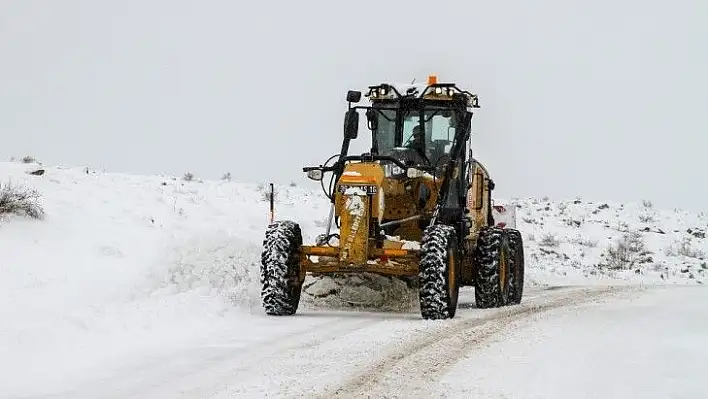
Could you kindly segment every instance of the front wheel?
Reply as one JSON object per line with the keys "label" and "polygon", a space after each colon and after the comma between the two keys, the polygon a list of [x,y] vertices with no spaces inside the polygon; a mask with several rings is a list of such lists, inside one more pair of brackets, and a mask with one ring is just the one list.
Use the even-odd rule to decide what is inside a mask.
{"label": "front wheel", "polygon": [[453,227],[445,225],[434,225],[426,228],[421,241],[421,258],[419,266],[419,296],[421,316],[425,319],[446,319],[453,318],[456,312],[459,292],[458,257],[457,235]]}
{"label": "front wheel", "polygon": [[262,287],[261,295],[263,306],[267,315],[292,315],[296,313],[299,304],[302,287],[299,253],[299,249],[302,244],[302,235],[300,226],[296,223],[289,221],[277,221],[268,226],[263,244],[264,248],[261,257],[260,280]]}

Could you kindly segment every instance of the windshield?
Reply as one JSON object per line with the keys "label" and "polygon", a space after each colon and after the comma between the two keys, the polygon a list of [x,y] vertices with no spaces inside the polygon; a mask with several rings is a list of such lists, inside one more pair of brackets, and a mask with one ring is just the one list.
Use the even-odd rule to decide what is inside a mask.
{"label": "windshield", "polygon": [[[407,148],[414,149],[424,155],[432,165],[436,165],[443,155],[449,155],[455,133],[455,128],[457,121],[456,113],[448,109],[428,107],[421,111],[417,109],[402,111],[402,136],[400,141],[395,140],[396,132],[396,110],[377,110],[377,138],[378,153],[382,155],[389,155],[394,148]],[[414,131],[422,131],[422,137],[413,137]],[[421,115],[423,119],[421,126]]]}
{"label": "windshield", "polygon": [[376,140],[378,148],[378,153],[381,155],[388,155],[395,146],[395,132],[396,110],[378,110],[377,114],[378,124]]}

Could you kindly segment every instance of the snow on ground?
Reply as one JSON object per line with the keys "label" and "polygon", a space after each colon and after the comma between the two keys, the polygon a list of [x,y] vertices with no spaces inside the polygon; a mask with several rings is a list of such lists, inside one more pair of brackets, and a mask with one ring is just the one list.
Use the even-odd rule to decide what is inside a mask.
{"label": "snow on ground", "polygon": [[513,201],[517,207],[517,226],[524,234],[526,254],[532,284],[558,283],[562,284],[619,283],[664,284],[702,284],[708,274],[706,229],[708,225],[708,217],[705,213],[695,214],[677,209],[669,211],[654,209],[651,202],[621,204],[609,202],[585,202],[580,199],[552,202],[548,200],[526,199]]}
{"label": "snow on ground", "polygon": [[436,389],[447,397],[492,398],[705,398],[708,385],[704,377],[707,370],[708,346],[705,342],[708,336],[708,290],[704,287],[675,287],[653,288],[640,296],[632,295],[622,299],[606,300],[577,307],[566,307],[545,313],[534,320],[515,323],[505,332],[486,345],[477,348],[445,374]]}
{"label": "snow on ground", "polygon": [[[268,353],[282,347],[297,347],[305,342],[328,342],[327,334],[375,334],[382,343],[437,324],[418,323],[416,296],[400,280],[364,277],[343,286],[339,280],[311,286],[308,280],[299,318],[265,318],[260,305],[258,277],[260,246],[268,219],[268,207],[260,185],[222,181],[187,180],[169,176],[139,176],[43,165],[45,172],[41,177],[26,173],[41,168],[38,164],[0,163],[0,183],[11,182],[35,188],[41,193],[46,215],[43,220],[3,215],[0,219],[0,374],[0,397],[60,394],[70,398],[78,387],[93,387],[114,381],[118,392],[144,383],[145,376],[160,381],[195,372],[205,364],[225,360],[227,356],[258,361],[243,354],[251,350]],[[527,240],[527,285],[530,293],[547,286],[638,283],[699,284],[704,280],[706,265],[704,261],[706,216],[676,211],[661,211],[642,204],[593,204],[531,200],[517,200],[519,225]],[[305,242],[311,242],[323,231],[329,205],[321,192],[277,185],[276,217],[296,220],[302,224]],[[603,253],[629,230],[628,249],[611,257],[609,266],[603,266]],[[374,310],[365,303],[389,305],[379,316],[369,313],[352,315],[350,311]],[[375,320],[374,330],[359,330]],[[390,318],[396,319],[393,330],[385,322]],[[316,299],[323,292],[339,293]]]}
{"label": "snow on ground", "polygon": [[[28,175],[24,172],[37,169],[36,165],[1,163],[0,170],[2,181],[36,188],[41,193],[46,215],[43,221],[5,215],[0,223],[0,319],[0,374],[15,377],[0,379],[0,395],[46,389],[53,384],[72,386],[71,378],[119,365],[139,355],[156,353],[220,332],[247,327],[251,333],[259,329],[250,322],[240,321],[254,307],[260,312],[257,274],[261,241],[268,218],[268,208],[257,185],[216,182],[183,181],[169,177],[150,177],[88,172],[83,170],[46,167],[43,176]],[[305,216],[303,227],[312,232],[318,217],[308,216],[308,212],[326,213],[326,203],[297,188],[287,187],[279,194],[278,216]]]}

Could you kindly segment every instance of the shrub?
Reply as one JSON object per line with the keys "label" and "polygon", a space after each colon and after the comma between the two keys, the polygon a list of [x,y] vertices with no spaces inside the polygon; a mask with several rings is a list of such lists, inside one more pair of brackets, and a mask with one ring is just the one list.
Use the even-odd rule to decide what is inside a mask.
{"label": "shrub", "polygon": [[542,236],[540,243],[539,241],[539,246],[550,247],[556,247],[560,244],[559,243],[555,236],[551,233],[547,233]]}
{"label": "shrub", "polygon": [[666,249],[665,253],[669,256],[683,256],[691,258],[699,259],[703,260],[706,256],[704,251],[693,247],[691,237],[684,237],[681,242],[671,245]]}
{"label": "shrub", "polygon": [[647,213],[639,215],[639,221],[643,223],[650,223],[655,221],[655,219],[653,215]]}
{"label": "shrub", "polygon": [[580,236],[576,237],[573,241],[575,243],[582,246],[589,247],[593,248],[597,246],[598,242],[598,240],[593,240],[592,238],[584,236]]}
{"label": "shrub", "polygon": [[[258,190],[261,194],[261,197],[262,201],[269,202],[271,193],[270,187],[269,183],[268,185],[261,184],[258,186]],[[278,190],[277,190],[274,185],[273,190],[273,197],[274,203],[278,198]]]}
{"label": "shrub", "polygon": [[628,269],[638,263],[643,263],[651,259],[646,257],[649,253],[646,249],[642,234],[636,231],[625,233],[615,244],[608,247],[605,254],[606,266],[612,269]]}
{"label": "shrub", "polygon": [[19,186],[9,183],[0,183],[0,215],[7,214],[13,214],[21,216],[27,216],[36,219],[42,219],[44,216],[44,211],[40,203],[41,195],[34,189]]}

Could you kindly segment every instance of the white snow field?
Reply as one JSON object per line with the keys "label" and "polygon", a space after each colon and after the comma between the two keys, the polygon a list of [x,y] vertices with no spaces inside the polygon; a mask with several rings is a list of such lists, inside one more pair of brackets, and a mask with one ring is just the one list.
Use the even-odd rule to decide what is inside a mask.
{"label": "white snow field", "polygon": [[[503,397],[526,398],[609,397],[705,397],[708,350],[708,291],[704,288],[707,215],[654,209],[648,204],[587,203],[583,201],[516,200],[519,226],[526,240],[527,278],[522,305],[486,310],[475,309],[472,288],[464,288],[455,320],[423,321],[418,313],[416,293],[400,281],[366,276],[353,285],[331,280],[308,281],[298,314],[291,317],[266,317],[261,309],[258,273],[261,243],[268,220],[268,206],[259,185],[221,181],[184,181],[181,177],[129,175],[71,168],[7,162],[0,164],[0,182],[37,189],[46,215],[40,220],[12,214],[0,214],[0,394],[0,398],[349,397]],[[329,205],[320,191],[277,185],[276,218],[300,221],[307,243],[323,231]],[[46,171],[40,176],[27,174],[40,168]]]}

